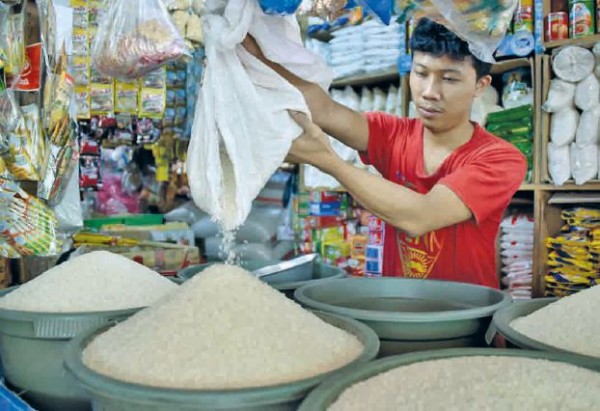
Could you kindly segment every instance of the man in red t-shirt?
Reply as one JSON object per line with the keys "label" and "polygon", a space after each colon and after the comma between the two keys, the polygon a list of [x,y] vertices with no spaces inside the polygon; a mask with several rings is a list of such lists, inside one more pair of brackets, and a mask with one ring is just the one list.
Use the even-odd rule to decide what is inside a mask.
{"label": "man in red t-shirt", "polygon": [[[336,103],[318,86],[300,79],[282,67],[267,60],[251,37],[243,41],[246,48],[297,87],[303,93],[312,114],[312,122],[304,115],[292,112],[292,116],[306,132],[293,143],[289,156],[290,161],[310,164],[333,176],[368,210],[386,222],[383,275],[457,281],[499,287],[495,264],[495,241],[502,215],[526,174],[526,159],[514,146],[492,135],[470,120],[471,104],[490,84],[490,64],[480,61],[470,53],[468,44],[441,25],[427,19],[421,19],[414,31],[411,40],[413,60],[410,82],[412,97],[418,111],[418,119],[400,118],[380,113],[361,114]],[[360,152],[364,162],[374,166],[384,177],[376,176],[345,162],[334,151],[323,131]]]}

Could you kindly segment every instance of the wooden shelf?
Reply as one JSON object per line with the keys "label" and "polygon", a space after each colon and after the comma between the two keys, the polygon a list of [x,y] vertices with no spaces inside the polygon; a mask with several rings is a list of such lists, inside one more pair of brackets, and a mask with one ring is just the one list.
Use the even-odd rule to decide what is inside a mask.
{"label": "wooden shelf", "polygon": [[600,191],[600,181],[594,181],[581,185],[577,185],[573,183],[568,183],[561,186],[551,185],[550,184],[542,185],[542,188],[547,191]]}
{"label": "wooden shelf", "polygon": [[544,46],[546,49],[550,49],[568,45],[583,45],[592,44],[600,41],[600,34],[596,34],[596,35],[578,38],[573,38],[567,39],[548,42],[544,42]]}
{"label": "wooden shelf", "polygon": [[396,68],[392,68],[385,71],[375,73],[352,76],[342,78],[334,80],[331,87],[336,87],[336,88],[348,86],[353,86],[368,85],[388,81],[392,81],[400,78],[399,74]]}
{"label": "wooden shelf", "polygon": [[519,192],[532,191],[533,191],[540,186],[539,185],[528,183],[523,183],[518,190]]}

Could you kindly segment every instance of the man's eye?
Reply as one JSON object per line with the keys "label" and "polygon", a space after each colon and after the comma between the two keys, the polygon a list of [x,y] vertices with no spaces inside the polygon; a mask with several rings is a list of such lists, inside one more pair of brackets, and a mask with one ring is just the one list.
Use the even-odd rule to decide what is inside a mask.
{"label": "man's eye", "polygon": [[425,77],[426,75],[426,73],[418,71],[416,71],[415,74],[419,77]]}
{"label": "man's eye", "polygon": [[458,79],[452,78],[444,77],[444,81],[452,83],[455,83],[459,81]]}

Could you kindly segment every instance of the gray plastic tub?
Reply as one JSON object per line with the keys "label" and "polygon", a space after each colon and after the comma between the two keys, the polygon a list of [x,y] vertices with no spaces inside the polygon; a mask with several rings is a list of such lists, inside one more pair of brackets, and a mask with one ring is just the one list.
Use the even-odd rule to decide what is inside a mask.
{"label": "gray plastic tub", "polygon": [[[313,261],[307,264],[283,271],[279,273],[263,277],[260,279],[276,289],[282,292],[288,297],[293,299],[295,290],[303,285],[317,283],[327,280],[338,279],[346,277],[346,273],[343,269],[329,265],[317,261]],[[178,273],[178,277],[184,280],[187,280],[215,263],[209,263],[190,267],[182,270]],[[263,267],[243,267],[252,270]]]}
{"label": "gray plastic tub", "polygon": [[510,303],[512,297],[497,290],[481,286],[452,282],[385,277],[383,278],[348,278],[327,282],[306,285],[295,291],[295,299],[309,308],[348,316],[358,320],[373,328],[380,338],[381,346],[380,357],[418,351],[448,348],[485,346],[485,334],[494,312]]}
{"label": "gray plastic tub", "polygon": [[[81,332],[100,326],[124,320],[142,308],[90,313],[40,313],[0,309],[0,357],[4,375],[9,385],[33,406],[42,410],[90,410],[90,399],[72,377],[65,372],[63,365],[63,353],[68,342]],[[17,286],[0,291],[0,298],[15,290]]]}
{"label": "gray plastic tub", "polygon": [[[584,368],[593,369],[581,359],[566,354],[550,353],[537,351],[482,348],[461,348],[413,353],[381,359],[367,364],[355,366],[351,369],[337,375],[333,378],[329,378],[309,394],[300,406],[299,411],[326,411],[346,389],[355,384],[387,371],[400,367],[420,362],[443,359],[470,356],[497,356],[520,357],[546,360],[572,364]],[[510,393],[503,393],[509,396]],[[451,408],[451,404],[447,405]]]}
{"label": "gray plastic tub", "polygon": [[[530,300],[514,302],[514,303],[497,311],[493,317],[492,323],[488,332],[488,341],[491,341],[496,333],[502,335],[506,341],[508,347],[559,353],[568,354],[588,364],[590,368],[600,371],[600,358],[574,353],[566,350],[551,346],[530,338],[514,329],[511,324],[515,319],[526,316],[558,300],[558,298],[542,298]],[[590,340],[590,344],[595,343]]]}
{"label": "gray plastic tub", "polygon": [[[65,359],[66,368],[91,395],[95,411],[154,411],[229,410],[264,411],[295,410],[307,393],[326,378],[332,377],[357,364],[368,362],[376,356],[379,346],[377,336],[367,327],[352,319],[332,314],[315,312],[322,320],[356,335],[365,347],[363,353],[351,363],[337,370],[307,379],[296,382],[261,388],[254,388],[234,390],[215,390],[207,391],[158,388],[123,382],[97,373],[84,365],[82,361],[82,353],[86,346],[98,335],[112,326],[103,326],[85,333],[73,340],[67,349]],[[159,356],[147,360],[157,361]]]}

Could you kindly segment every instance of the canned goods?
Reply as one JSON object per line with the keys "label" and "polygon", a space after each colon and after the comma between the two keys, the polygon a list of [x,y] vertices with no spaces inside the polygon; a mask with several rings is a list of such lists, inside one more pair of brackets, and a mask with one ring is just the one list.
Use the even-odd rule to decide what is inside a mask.
{"label": "canned goods", "polygon": [[568,14],[565,12],[553,12],[548,15],[546,23],[546,41],[554,41],[558,40],[567,39],[569,34],[568,18]]}
{"label": "canned goods", "polygon": [[533,8],[534,10],[533,0],[519,0],[517,8],[514,15],[514,31],[516,32],[524,29],[532,33],[533,33],[534,20],[533,17]]}
{"label": "canned goods", "polygon": [[595,21],[594,0],[570,0],[570,20],[569,33],[571,38],[578,38],[593,35],[595,31]]}

